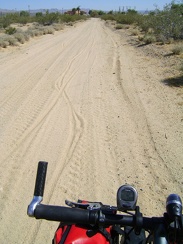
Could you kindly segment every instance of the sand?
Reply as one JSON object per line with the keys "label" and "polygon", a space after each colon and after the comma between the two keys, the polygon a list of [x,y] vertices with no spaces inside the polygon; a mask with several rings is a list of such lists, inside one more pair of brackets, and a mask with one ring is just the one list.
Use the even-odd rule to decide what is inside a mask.
{"label": "sand", "polygon": [[126,37],[108,28],[102,20],[93,19],[74,26],[54,35],[48,35],[34,39],[23,45],[17,47],[0,50],[0,197],[0,243],[21,243],[34,244],[50,243],[58,223],[39,220],[27,217],[26,211],[33,195],[34,185],[38,160],[48,161],[48,170],[43,203],[48,204],[64,205],[64,199],[75,201],[79,198],[94,201],[101,201],[106,204],[116,205],[116,192],[119,186],[126,183],[134,185],[139,193],[138,203],[145,216],[162,215],[165,210],[166,197],[173,192],[182,195],[183,191],[183,124],[182,101],[183,97],[181,88],[168,86],[161,82],[167,78],[167,70],[158,58],[145,56],[140,50],[129,43]]}

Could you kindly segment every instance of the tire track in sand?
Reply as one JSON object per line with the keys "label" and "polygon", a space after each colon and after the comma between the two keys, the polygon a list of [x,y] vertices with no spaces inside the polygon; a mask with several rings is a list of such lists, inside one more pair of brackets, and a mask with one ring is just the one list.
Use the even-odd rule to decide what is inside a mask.
{"label": "tire track in sand", "polygon": [[[47,201],[50,202],[50,200],[54,191],[56,185],[59,180],[59,179],[62,174],[62,172],[65,168],[65,166],[71,164],[70,159],[73,155],[73,153],[78,143],[78,142],[82,136],[82,132],[84,128],[84,123],[82,118],[75,110],[68,96],[66,91],[68,86],[70,85],[71,81],[76,75],[78,72],[78,67],[75,63],[79,63],[79,67],[82,67],[83,63],[87,63],[91,52],[88,52],[88,48],[92,50],[94,43],[94,39],[92,38],[88,38],[90,39],[89,44],[70,61],[67,65],[67,67],[65,71],[60,79],[56,80],[55,85],[55,86],[59,92],[60,93],[61,92],[66,104],[69,111],[70,117],[70,133],[66,148],[67,149],[65,153],[67,157],[64,163],[60,164],[57,161],[57,163],[54,170],[52,174],[52,178],[50,181],[49,193],[47,195]],[[39,231],[37,227],[35,228],[37,229],[33,228],[32,233],[34,233],[31,241],[34,239]],[[76,184],[74,183],[72,178],[73,185]],[[72,165],[73,167],[73,163],[72,161]],[[77,61],[80,60],[81,58],[81,61]]]}
{"label": "tire track in sand", "polygon": [[[86,62],[90,55],[85,55],[83,59],[82,55],[83,51],[83,46],[78,53],[76,49],[77,54],[75,57],[71,56],[72,60],[70,62],[69,69],[67,65],[65,74],[69,71],[69,79],[64,79],[64,84],[57,89],[53,91],[48,90],[44,90],[44,96],[41,96],[39,102],[31,93],[22,107],[18,110],[17,114],[17,118],[14,122],[14,126],[7,132],[10,134],[15,131],[14,141],[11,145],[11,151],[4,156],[4,166],[6,161],[18,152],[21,145],[34,133],[39,132],[41,127],[45,126],[45,120],[49,117],[55,106],[61,97],[65,97],[66,103],[70,110],[71,125],[74,124],[73,128],[78,127],[80,131],[82,127],[81,125],[82,119],[74,111],[70,104],[68,105],[68,99],[67,95],[64,90],[66,86],[70,81],[73,76],[77,73],[77,70],[75,71],[75,67],[72,67],[73,62],[80,63],[81,66],[83,62]],[[59,62],[54,62],[52,66],[41,79],[34,90],[39,90],[38,95],[40,92],[42,86],[44,89],[45,85],[48,85],[45,78],[49,73],[50,77],[54,72],[54,67],[59,65]],[[12,191],[10,187],[14,182],[20,182],[16,184],[21,185],[21,181],[17,181],[17,175],[14,177],[12,177],[12,173],[13,169],[9,171],[9,178],[6,174],[7,180],[7,188],[5,185],[4,189],[7,193]],[[73,138],[77,137],[74,130],[73,129],[71,134],[70,139],[74,148]],[[23,118],[25,127],[18,128],[18,125],[21,124],[21,118]],[[30,141],[29,145],[36,139],[34,138]],[[30,111],[33,107],[33,111],[29,117]],[[36,107],[34,108],[34,99],[36,102]],[[71,153],[72,147],[70,150],[70,143],[68,147]],[[53,83],[58,84],[58,79]],[[79,61],[78,58],[82,58],[82,62]],[[22,171],[25,166],[21,165]],[[92,42],[90,42],[90,47],[92,47]],[[3,148],[7,144],[2,144]],[[58,170],[57,166],[54,171]],[[75,41],[74,46],[77,45]],[[51,85],[52,88],[56,86]],[[88,53],[87,50],[84,52]],[[25,124],[25,119],[27,121]],[[57,176],[59,173],[57,171]],[[16,132],[17,127],[18,131]],[[16,145],[13,144],[16,142]],[[85,47],[88,48],[88,46]]]}

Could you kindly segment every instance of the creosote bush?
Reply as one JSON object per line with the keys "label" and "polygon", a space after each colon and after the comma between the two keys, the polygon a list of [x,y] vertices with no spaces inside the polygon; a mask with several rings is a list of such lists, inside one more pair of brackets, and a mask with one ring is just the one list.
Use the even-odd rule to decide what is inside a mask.
{"label": "creosote bush", "polygon": [[117,12],[109,14],[104,14],[101,18],[104,20],[115,20],[117,24],[127,24],[134,25],[138,26],[141,31],[145,36],[145,41],[148,42],[154,41],[155,39],[163,44],[170,43],[170,40],[183,40],[183,4],[175,4],[172,0],[172,3],[165,6],[163,10],[161,11],[157,9],[153,11],[146,14],[142,14],[132,10],[128,10],[127,12]]}

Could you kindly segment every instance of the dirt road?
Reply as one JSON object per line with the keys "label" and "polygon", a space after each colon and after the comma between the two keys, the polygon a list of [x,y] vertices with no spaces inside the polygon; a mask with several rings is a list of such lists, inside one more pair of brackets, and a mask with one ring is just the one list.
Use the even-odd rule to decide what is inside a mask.
{"label": "dirt road", "polygon": [[104,22],[93,19],[53,35],[49,35],[35,39],[17,48],[0,51],[0,181],[0,243],[24,243],[33,244],[50,243],[57,224],[28,218],[26,214],[27,206],[32,198],[37,164],[39,160],[49,161],[44,203],[57,204],[64,204],[64,199],[75,200],[79,198],[101,201],[107,204],[115,204],[116,190],[121,184],[128,183],[134,185],[139,193],[139,203],[145,215],[160,214],[164,211],[166,195],[173,192],[183,195],[183,116],[180,104],[177,97],[178,89],[167,87],[161,81],[166,77],[166,71],[157,59],[150,59],[142,55],[139,51],[129,44],[125,38],[106,27]]}

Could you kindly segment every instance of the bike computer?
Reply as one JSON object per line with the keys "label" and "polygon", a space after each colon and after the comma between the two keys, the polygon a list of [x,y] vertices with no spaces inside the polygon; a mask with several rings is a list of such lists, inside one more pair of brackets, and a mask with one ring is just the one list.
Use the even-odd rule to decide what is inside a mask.
{"label": "bike computer", "polygon": [[137,198],[138,198],[138,194],[135,188],[130,185],[123,185],[118,189],[117,194],[117,207],[119,211],[135,210],[136,206]]}

